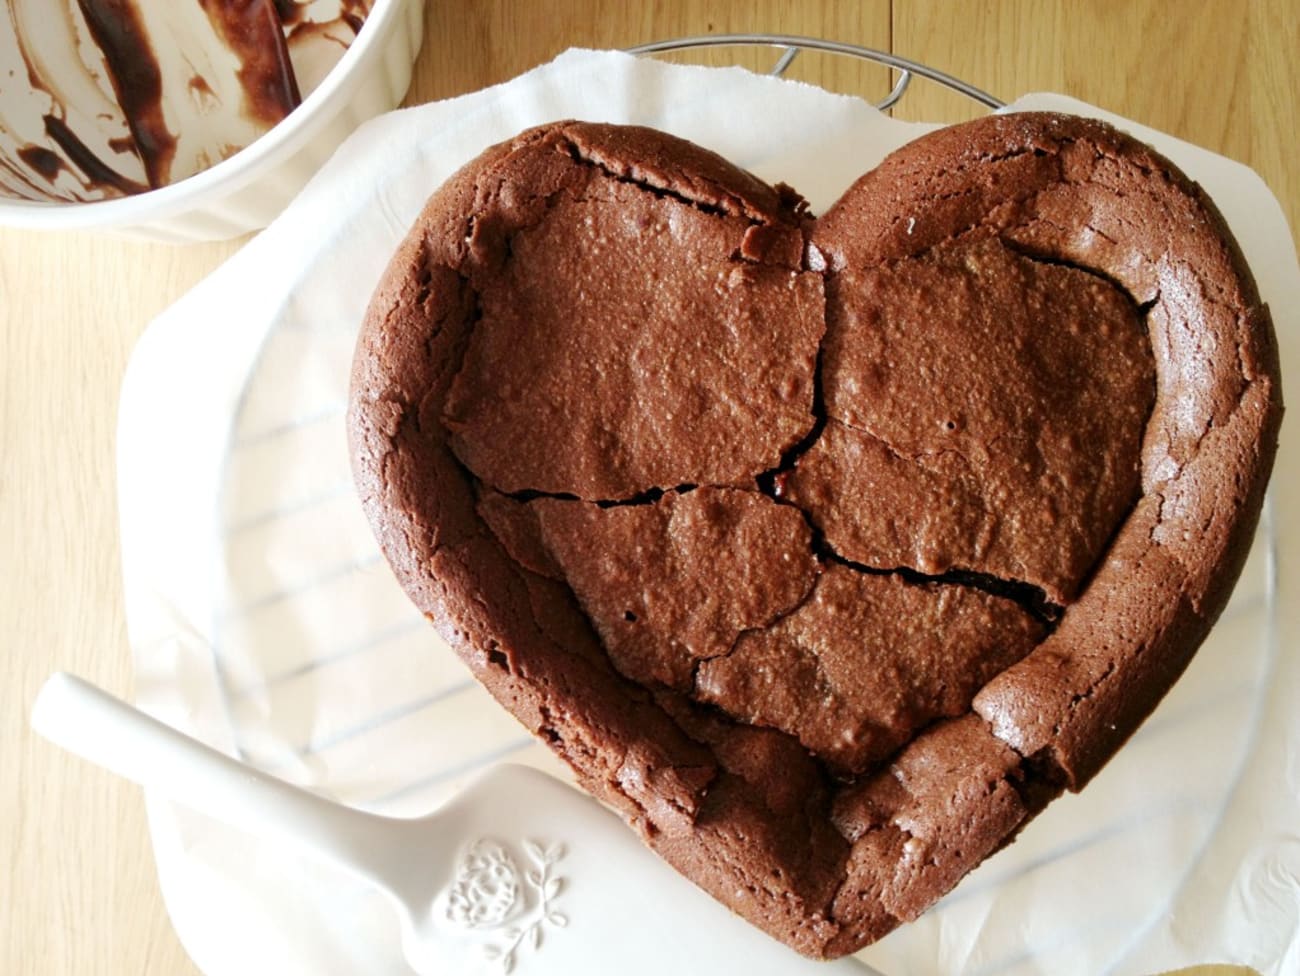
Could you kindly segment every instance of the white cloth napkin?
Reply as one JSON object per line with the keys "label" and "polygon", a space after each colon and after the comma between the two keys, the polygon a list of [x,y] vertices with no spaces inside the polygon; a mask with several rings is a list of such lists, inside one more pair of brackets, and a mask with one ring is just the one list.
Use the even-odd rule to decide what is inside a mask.
{"label": "white cloth napkin", "polygon": [[[398,815],[425,812],[458,789],[469,774],[507,756],[564,777],[564,769],[490,700],[408,604],[379,555],[351,490],[343,423],[348,372],[357,325],[378,275],[430,191],[483,148],[543,121],[572,118],[653,125],[708,146],[767,180],[789,182],[821,212],[861,173],[930,126],[893,121],[858,99],[743,71],[672,66],[615,53],[574,51],[509,83],[456,99],[390,114],[361,127],[278,221],[148,327],[133,357],[122,393],[119,439],[120,494],[128,619],[142,704],[166,720],[282,776],[353,804]],[[1298,542],[1290,517],[1267,518],[1233,603],[1186,675],[1135,738],[1082,795],[1062,798],[930,913],[861,954],[888,975],[949,973],[1050,974],[1141,973],[1208,960],[1248,963],[1271,975],[1300,968],[1300,804],[1297,800],[1300,687],[1294,632],[1279,631],[1279,609],[1300,604],[1296,572],[1284,562]],[[394,920],[381,900],[353,882],[152,797],[151,824],[164,895],[181,940],[208,976],[405,974]],[[1012,105],[1104,116],[1156,145],[1208,188],[1231,222],[1274,310],[1288,366],[1294,363],[1300,276],[1285,219],[1260,179],[1237,164],[1059,95],[1032,95]],[[545,952],[519,971],[546,974]],[[1288,484],[1278,480],[1273,502],[1284,505]]]}

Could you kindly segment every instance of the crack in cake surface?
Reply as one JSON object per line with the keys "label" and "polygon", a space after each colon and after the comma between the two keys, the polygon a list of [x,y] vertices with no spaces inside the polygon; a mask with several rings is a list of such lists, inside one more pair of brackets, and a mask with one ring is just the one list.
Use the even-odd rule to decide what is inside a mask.
{"label": "crack in cake surface", "polygon": [[[1274,351],[1249,286],[1208,273],[1195,236],[1215,223],[1183,218],[1184,184],[1115,137],[1081,125],[1101,151],[1072,149],[1080,124],[1006,118],[974,125],[976,154],[945,132],[883,167],[881,179],[901,189],[894,214],[868,200],[866,216],[879,212],[894,235],[880,246],[844,238],[847,250],[877,248],[883,265],[907,263],[903,217],[917,216],[906,168],[927,156],[955,158],[968,169],[955,178],[948,164],[921,193],[948,209],[916,229],[939,237],[969,225],[962,247],[995,235],[1035,253],[1057,237],[1061,264],[1103,268],[1149,308],[1159,394],[1142,451],[1142,500],[1122,510],[1081,593],[1040,647],[982,688],[969,715],[927,723],[890,758],[891,768],[864,772],[849,789],[827,782],[800,743],[783,732],[714,717],[710,732],[655,689],[611,681],[609,659],[552,554],[542,547],[517,555],[485,511],[498,485],[469,466],[457,469],[466,489],[419,497],[408,459],[390,460],[384,451],[423,451],[409,433],[383,435],[394,424],[383,394],[373,401],[373,435],[360,397],[359,458],[372,451],[383,477],[377,486],[363,470],[357,479],[370,512],[381,502],[392,522],[384,549],[415,600],[455,619],[453,641],[469,660],[495,640],[508,668],[483,663],[485,684],[533,729],[583,721],[588,710],[600,720],[563,731],[566,753],[588,786],[618,807],[673,864],[743,914],[812,956],[848,952],[918,913],[982,858],[1006,842],[1048,793],[1083,782],[1151,706],[1224,598],[1251,521],[1219,520],[1190,486],[1231,510],[1257,511],[1270,453],[1250,455],[1242,432],[1257,431],[1266,449],[1279,412]],[[778,479],[814,463],[813,453],[837,425],[808,410],[818,435],[790,438],[760,466],[746,463],[741,477],[657,476],[612,492],[600,486],[559,486],[575,497],[506,502],[521,509],[592,510],[601,518],[638,517],[680,499],[751,489],[752,504],[804,515],[777,495]],[[814,577],[807,592],[782,594],[767,624],[741,630],[724,653],[692,659],[688,682],[776,631],[793,629],[824,580],[903,587],[900,577],[855,572],[821,550],[806,521]],[[718,222],[725,217],[655,191],[645,172],[669,173],[654,141],[643,172],[609,159],[612,178],[638,199]],[[559,129],[600,145],[594,156],[637,157],[636,137],[602,135],[602,127],[560,126],[517,140],[513,149],[541,147]],[[1175,370],[1188,361],[1177,330],[1202,338],[1210,367],[1238,376],[1236,387],[1193,386]],[[827,810],[862,787],[881,805],[862,832],[831,828]],[[553,645],[533,646],[502,588],[510,579],[527,580],[529,626],[544,630]],[[1155,263],[1152,248],[1185,234],[1195,243],[1184,266]],[[773,243],[746,230],[717,259],[762,265],[745,257]],[[587,678],[560,678],[565,626],[573,629]],[[428,396],[415,409],[419,436],[434,437],[449,416]],[[784,768],[803,770],[803,806],[771,793]],[[768,205],[745,197],[748,178],[711,172],[708,180],[733,179],[739,213]],[[1246,474],[1222,490],[1208,479],[1226,457]],[[412,500],[410,531],[388,500],[395,491]],[[1190,389],[1188,410],[1172,415],[1165,391]],[[544,199],[547,210],[592,197],[563,190]],[[952,579],[946,590],[980,602],[995,599]],[[1148,594],[1116,582],[1136,576],[1163,581]],[[938,789],[971,805],[952,810],[927,800]],[[1086,628],[1113,615],[1118,622],[1104,643]],[[428,569],[392,549],[419,549],[427,541]],[[1204,561],[1184,541],[1197,531],[1208,534]],[[946,753],[972,757],[963,769],[931,763]],[[843,250],[828,251],[829,281],[845,266]],[[909,845],[933,845],[939,856],[912,860]],[[1105,194],[1088,183],[1095,169],[1107,166]],[[517,488],[556,492],[557,485],[522,479]],[[1136,187],[1124,166],[1166,189]],[[442,442],[428,460],[457,465]],[[911,457],[959,459],[961,451],[922,452]],[[553,145],[544,150],[570,168],[576,161]],[[638,709],[640,729],[618,713],[621,708]],[[981,450],[1002,450],[1007,441],[990,436]],[[1086,233],[1062,241],[1062,227],[1084,227]],[[648,620],[634,609],[624,625],[639,627]],[[952,829],[963,829],[958,846],[944,847]],[[985,203],[998,231],[975,214]],[[565,624],[540,622],[563,607]],[[890,440],[894,458],[907,454],[907,445]],[[1188,596],[1171,603],[1165,595],[1182,587]],[[1118,199],[1137,209],[1116,215]],[[1205,561],[1225,568],[1210,578]],[[772,254],[772,266],[797,263]],[[950,185],[968,179],[976,190]]]}
{"label": "crack in cake surface", "polygon": [[[938,717],[960,714],[986,680],[1026,654],[1045,632],[1043,624],[1015,601],[959,578],[928,580],[908,571],[874,572],[819,561],[803,514],[750,490],[704,487],[684,496],[670,493],[648,506],[603,509],[591,503],[541,497],[522,503],[497,495],[480,496],[480,512],[514,559],[571,587],[619,672],[639,683],[678,689],[698,701],[720,707],[733,721],[774,728],[796,736],[839,776],[858,774],[891,754],[915,732]],[[722,589],[707,583],[718,575],[731,581]]]}
{"label": "crack in cake surface", "polygon": [[[815,352],[823,331],[820,277],[796,270],[803,239],[791,215],[778,209],[766,215],[768,238],[755,242],[751,217],[703,212],[672,197],[648,196],[642,186],[616,180],[599,167],[575,163],[567,154],[551,153],[564,189],[530,225],[511,229],[512,253],[479,288],[485,311],[448,397],[443,416],[455,450],[478,477],[505,493],[527,490],[605,500],[627,499],[668,483],[743,484],[804,436],[812,423],[809,408]],[[559,442],[541,445],[525,431],[539,421],[557,431]],[[730,257],[737,249],[760,248],[739,266]],[[708,440],[693,436],[703,429],[714,433]]]}
{"label": "crack in cake surface", "polygon": [[[642,606],[621,609],[594,605],[609,585],[608,577],[575,586],[581,603],[621,672],[636,681],[690,689],[714,704],[732,692],[737,699],[728,710],[732,717],[752,724],[770,724],[790,730],[810,723],[797,717],[783,725],[772,717],[774,689],[770,685],[760,692],[755,686],[735,681],[736,669],[729,669],[727,662],[746,658],[748,653],[735,654],[736,649],[762,643],[759,637],[802,610],[814,592],[814,585],[794,591],[795,604],[787,600],[764,618],[740,621],[729,631],[723,627],[721,643],[699,646],[696,640],[676,641],[678,664],[669,663],[673,655],[636,648],[639,639],[654,621],[655,614]],[[978,599],[1009,598],[1011,604],[1028,609],[1027,623],[1038,629],[1059,617],[1059,605],[1048,600],[1040,581],[1015,583],[1020,576],[1032,576],[1023,563],[999,565],[1001,573],[984,571],[978,558],[970,560],[971,566],[946,564],[932,560],[883,559],[871,564],[843,555],[828,543],[824,552],[810,542],[816,562],[827,563],[821,571],[830,573],[829,579],[838,579],[842,570],[901,576],[918,592],[937,583],[966,586],[980,592]],[[812,424],[800,439],[786,448],[775,466],[750,474],[761,492],[796,509],[817,535],[824,538],[825,526],[818,518],[816,499],[810,504],[796,497],[799,461],[822,446],[828,422],[852,427],[826,407],[825,386],[826,342],[836,336],[829,328],[817,340],[812,373]],[[969,705],[970,696],[986,679],[1023,656],[1036,641],[1017,639],[1000,648],[981,646],[956,669],[952,684],[960,686],[960,692],[927,709],[923,707],[902,726],[913,731],[939,715],[952,714]],[[885,734],[869,734],[859,716],[857,732],[846,731],[847,744],[837,748],[824,727],[815,733],[805,732],[804,739],[816,739],[821,744],[813,751],[839,765],[840,771],[858,772],[896,749],[911,733],[894,727]],[[667,496],[679,497],[682,493],[652,485],[623,498],[594,497],[573,491],[557,491],[523,482],[507,493],[513,498],[530,504],[538,502],[550,510],[550,502],[590,503],[602,509],[654,505]],[[684,202],[700,209],[711,219],[725,219],[729,210],[718,206],[700,206],[700,200],[648,182],[631,171],[611,167],[610,163],[585,156],[571,140],[565,146],[568,156],[621,183],[628,183],[660,200]],[[542,553],[534,546],[531,567],[573,585],[572,566],[558,565],[553,551]],[[977,241],[971,246],[962,246],[957,255],[968,269],[998,257],[988,251],[999,242]],[[551,544],[568,547],[570,557],[574,556],[572,539],[591,533],[591,523],[578,530],[558,533]],[[597,202],[617,206],[618,199],[599,200],[588,187],[574,199],[579,206]],[[956,455],[969,466],[969,455],[958,448],[946,448],[927,457],[931,466],[945,454]],[[987,456],[1007,434],[1000,432],[978,447]],[[561,206],[559,194],[552,193],[547,200],[548,216]],[[935,245],[926,250],[926,256],[944,258],[943,245]],[[1060,603],[1069,592],[1059,585],[1052,594]],[[853,268],[841,268],[831,279],[854,274]],[[639,566],[644,558],[644,547],[633,547]],[[893,457],[900,457],[893,444],[880,441]],[[706,494],[727,485],[706,482]],[[633,541],[625,539],[605,548],[617,550]],[[812,674],[821,675],[821,662],[811,662]],[[514,230],[509,239],[517,241],[525,231]],[[800,235],[798,253],[809,253]],[[824,676],[816,679],[826,700]],[[889,588],[890,583],[878,582],[864,585]],[[887,720],[875,723],[876,730],[888,727]],[[945,427],[951,432],[958,425],[950,420]],[[636,575],[632,569],[622,570],[631,579]],[[1039,158],[1045,154],[1036,152],[1024,154]],[[919,462],[923,455],[917,454],[910,460]],[[835,709],[821,709],[822,717]],[[716,638],[716,620],[710,633]],[[672,650],[674,639],[664,641]],[[1083,571],[1092,564],[1086,558]],[[749,645],[742,635],[750,634]],[[860,741],[869,742],[859,750]],[[557,508],[550,517],[559,517]],[[1054,267],[1054,262],[1038,262]]]}
{"label": "crack in cake surface", "polygon": [[1138,455],[1155,388],[1149,343],[1132,300],[1096,275],[1022,257],[995,237],[926,247],[921,256],[881,265],[841,262],[828,281],[828,321],[823,382],[829,424],[792,472],[777,481],[782,494],[809,510],[835,551],[860,564],[882,568],[905,565],[934,576],[955,568],[1028,582],[1045,591],[1052,603],[1066,604],[1139,490]]}

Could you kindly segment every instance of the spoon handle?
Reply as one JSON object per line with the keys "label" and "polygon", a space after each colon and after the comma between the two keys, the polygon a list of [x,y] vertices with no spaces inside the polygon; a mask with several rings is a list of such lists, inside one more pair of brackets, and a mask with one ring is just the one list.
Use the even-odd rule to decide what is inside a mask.
{"label": "spoon handle", "polygon": [[305,848],[367,879],[381,883],[399,821],[375,816],[329,801],[240,762],[184,734],[73,675],[56,672],[44,684],[33,707],[31,726],[47,739],[135,783],[157,790],[197,811],[265,838]]}

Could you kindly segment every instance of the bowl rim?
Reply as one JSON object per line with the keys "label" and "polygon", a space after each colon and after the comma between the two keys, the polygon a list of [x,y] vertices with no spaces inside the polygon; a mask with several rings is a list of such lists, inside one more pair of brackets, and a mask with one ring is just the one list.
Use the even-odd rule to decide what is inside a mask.
{"label": "bowl rim", "polygon": [[401,18],[412,3],[422,4],[425,0],[375,0],[358,36],[318,86],[290,114],[249,145],[216,164],[179,182],[129,196],[90,202],[22,200],[0,197],[0,226],[34,229],[70,229],[123,228],[175,217],[221,201],[246,186],[258,174],[292,156],[332,117],[390,40]]}

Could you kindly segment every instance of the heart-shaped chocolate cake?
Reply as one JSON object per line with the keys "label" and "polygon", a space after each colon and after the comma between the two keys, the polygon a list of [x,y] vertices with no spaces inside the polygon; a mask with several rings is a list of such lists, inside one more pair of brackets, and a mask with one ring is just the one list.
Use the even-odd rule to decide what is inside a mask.
{"label": "heart-shaped chocolate cake", "polygon": [[1274,335],[1251,278],[1220,217],[1198,188],[1149,148],[1096,121],[1040,114],[992,117],[925,136],[892,155],[815,221],[792,189],[769,186],[701,148],[648,129],[574,123],[543,126],[487,151],[436,192],[391,263],[363,324],[354,371],[350,425],[356,482],[383,549],[408,593],[492,693],[677,869],[749,920],[805,954],[829,958],[855,950],[923,911],[1065,788],[1080,789],[1134,730],[1178,676],[1227,600],[1252,536],[1276,444],[1281,405]]}

